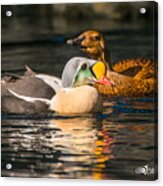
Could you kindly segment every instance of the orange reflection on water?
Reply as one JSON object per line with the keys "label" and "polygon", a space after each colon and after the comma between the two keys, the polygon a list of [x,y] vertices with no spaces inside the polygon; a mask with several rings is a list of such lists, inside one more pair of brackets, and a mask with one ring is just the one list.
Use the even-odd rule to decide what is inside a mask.
{"label": "orange reflection on water", "polygon": [[[51,127],[55,127],[55,128],[59,129],[58,136],[58,140],[56,135],[55,139],[53,139],[53,143],[55,143],[55,146],[63,145],[64,147],[64,151],[68,151],[66,152],[70,154],[76,155],[78,156],[68,157],[61,156],[59,160],[71,162],[82,163],[83,167],[83,169],[79,171],[90,171],[90,167],[92,167],[91,170],[92,174],[92,178],[96,179],[100,179],[104,178],[105,171],[102,170],[104,170],[106,166],[106,162],[112,157],[111,153],[110,146],[112,142],[112,138],[107,135],[103,129],[98,129],[98,127],[94,124],[97,123],[94,118],[83,118],[79,117],[77,118],[52,120],[51,123]],[[74,168],[72,164],[72,167],[65,171],[67,171],[76,170],[77,172],[78,168],[78,167]]]}

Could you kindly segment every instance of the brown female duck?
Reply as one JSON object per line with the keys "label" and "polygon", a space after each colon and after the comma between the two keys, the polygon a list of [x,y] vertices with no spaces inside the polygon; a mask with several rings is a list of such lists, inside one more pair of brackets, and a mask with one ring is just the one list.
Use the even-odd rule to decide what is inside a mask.
{"label": "brown female duck", "polygon": [[142,58],[134,59],[123,60],[119,62],[114,65],[111,65],[111,60],[110,53],[102,35],[99,32],[95,31],[86,31],[80,35],[76,38],[68,40],[67,43],[71,45],[75,45],[79,46],[81,51],[85,52],[90,58],[102,61],[107,64],[108,69],[107,72],[107,76],[113,83],[114,81],[114,86],[110,86],[104,85],[106,86],[100,85],[99,87],[99,91],[104,94],[108,95],[125,96],[129,96],[142,97],[153,94],[157,89],[156,87],[157,85],[156,69],[154,65],[155,65],[153,60],[145,59]]}

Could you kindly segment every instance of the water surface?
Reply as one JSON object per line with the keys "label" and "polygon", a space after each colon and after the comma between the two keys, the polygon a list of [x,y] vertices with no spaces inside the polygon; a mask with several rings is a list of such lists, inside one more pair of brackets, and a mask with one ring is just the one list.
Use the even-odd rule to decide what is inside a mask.
{"label": "water surface", "polygon": [[[135,169],[149,164],[152,168],[154,162],[156,145],[155,140],[156,139],[155,128],[157,127],[155,115],[157,112],[155,105],[158,101],[152,97],[150,98],[140,98],[136,99],[132,98],[105,98],[103,112],[96,114],[88,114],[77,116],[59,116],[53,113],[32,116],[20,115],[2,114],[2,176],[33,177],[72,178],[120,179],[153,180],[155,175],[139,175],[135,173]],[[3,18],[2,23],[2,74],[8,72],[22,74],[24,71],[24,65],[26,64],[36,71],[46,73],[60,77],[64,66],[71,57],[84,55],[76,49],[65,44],[66,39],[75,35],[80,31],[89,28],[100,28],[104,35],[111,51],[112,63],[120,59],[133,58],[140,57],[153,58],[154,50],[154,41],[152,28],[140,28],[140,24],[120,27],[119,25],[102,23],[94,21],[90,22],[85,22],[79,26],[78,22],[71,24],[63,19],[58,21],[50,17],[49,19],[39,18],[32,18],[16,17],[12,19],[8,18]],[[12,170],[5,169],[8,163],[12,164]]]}
{"label": "water surface", "polygon": [[[33,177],[71,178],[116,179],[134,179],[151,180],[155,177],[151,175],[146,176],[142,175],[136,175],[134,170],[138,167],[142,167],[147,164],[153,164],[154,158],[155,142],[154,127],[154,116],[153,101],[155,100],[143,98],[139,100],[128,99],[114,100],[110,101],[106,100],[103,113],[95,114],[88,114],[80,116],[59,116],[55,114],[51,114],[44,116],[20,116],[12,115],[8,116],[4,115],[2,122],[2,176]],[[10,162],[13,166],[11,170],[6,170],[6,164]]]}

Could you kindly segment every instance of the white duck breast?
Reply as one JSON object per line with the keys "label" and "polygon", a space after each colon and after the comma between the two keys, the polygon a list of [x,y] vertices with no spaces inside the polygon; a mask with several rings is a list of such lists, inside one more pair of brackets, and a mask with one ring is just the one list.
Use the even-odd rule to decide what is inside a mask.
{"label": "white duck breast", "polygon": [[53,97],[51,101],[50,108],[52,110],[54,110],[59,113],[66,114],[76,114],[81,113],[100,112],[102,109],[102,98],[99,94],[97,90],[93,87],[88,85],[83,85],[85,86],[81,86],[74,88],[69,89],[69,88],[62,89]]}

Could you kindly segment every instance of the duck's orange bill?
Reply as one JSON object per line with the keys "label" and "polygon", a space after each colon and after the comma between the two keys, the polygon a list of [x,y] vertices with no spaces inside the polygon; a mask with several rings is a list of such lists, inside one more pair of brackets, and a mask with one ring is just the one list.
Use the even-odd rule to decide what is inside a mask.
{"label": "duck's orange bill", "polygon": [[114,83],[108,79],[108,78],[103,76],[101,79],[96,81],[97,84],[110,85],[114,85]]}
{"label": "duck's orange bill", "polygon": [[109,80],[110,79],[106,77],[107,71],[107,66],[104,62],[100,61],[97,62],[93,65],[92,70],[97,79],[96,83],[106,85],[113,85],[113,83]]}
{"label": "duck's orange bill", "polygon": [[97,80],[101,80],[105,75],[106,77],[107,68],[106,64],[104,62],[100,61],[98,62],[97,62],[93,65],[92,70],[97,79]]}

